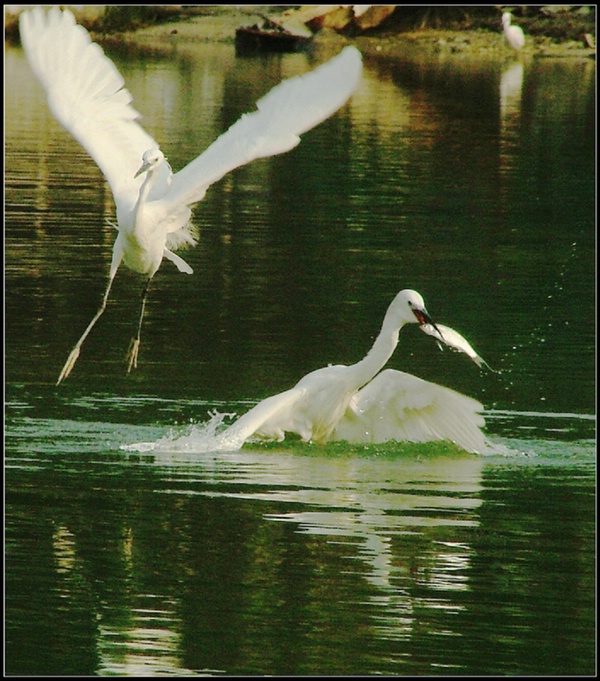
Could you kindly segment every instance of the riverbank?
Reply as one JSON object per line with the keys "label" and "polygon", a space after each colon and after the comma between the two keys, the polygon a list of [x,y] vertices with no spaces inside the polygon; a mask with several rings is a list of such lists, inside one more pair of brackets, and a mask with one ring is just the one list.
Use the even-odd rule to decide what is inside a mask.
{"label": "riverbank", "polygon": [[[337,32],[330,29],[323,29],[316,33],[312,42],[317,47],[332,49],[347,43],[356,45],[365,56],[383,55],[391,58],[429,56],[446,53],[474,57],[501,58],[513,52],[502,36],[499,11],[496,19],[495,15],[472,15],[453,20],[446,17],[422,21],[417,28],[403,17],[392,17],[376,29],[363,33],[349,31]],[[136,20],[139,26],[133,30],[119,30],[116,25],[108,31],[101,33],[94,29],[99,25],[100,6],[87,6],[75,13],[79,20],[90,28],[99,42],[151,46],[156,49],[178,42],[207,41],[234,42],[236,28],[262,22],[263,13],[273,16],[284,11],[285,7],[263,6],[215,6],[194,7],[174,6],[145,20],[155,22],[151,25],[142,26],[143,19]],[[595,40],[595,13],[591,10],[587,13],[574,11],[549,17],[516,17],[515,21],[522,26],[526,34],[526,44],[522,52],[525,56],[595,58],[595,49],[587,46],[584,37],[587,33]],[[16,20],[7,15],[5,19],[7,37],[15,31]]]}
{"label": "riverbank", "polygon": [[[409,53],[414,56],[430,56],[444,52],[470,56],[483,55],[500,57],[513,52],[502,36],[499,12],[497,30],[493,30],[494,22],[487,19],[478,21],[483,27],[475,27],[473,21],[462,21],[473,28],[462,28],[460,22],[455,22],[454,26],[437,28],[427,24],[420,28],[411,28],[392,18],[381,26],[366,33],[353,35],[349,32],[337,32],[331,29],[323,29],[316,33],[313,42],[317,47],[330,47],[350,43],[356,45],[365,56],[384,55],[392,58],[405,56]],[[241,26],[259,23],[262,19],[262,14],[254,11],[261,7],[208,6],[184,18],[162,24],[140,28],[120,35],[121,39],[127,42],[155,43],[159,41],[215,40],[228,42],[235,40],[235,30]],[[595,55],[595,50],[585,46],[583,37],[585,29],[595,26],[593,21],[574,24],[571,19],[570,30],[552,31],[571,37],[558,40],[548,35],[528,35],[523,54],[546,57],[590,57]],[[276,13],[275,8],[268,8],[270,16]],[[535,31],[544,30],[537,22]],[[562,21],[560,17],[555,17],[554,22]],[[528,23],[522,20],[525,30]]]}

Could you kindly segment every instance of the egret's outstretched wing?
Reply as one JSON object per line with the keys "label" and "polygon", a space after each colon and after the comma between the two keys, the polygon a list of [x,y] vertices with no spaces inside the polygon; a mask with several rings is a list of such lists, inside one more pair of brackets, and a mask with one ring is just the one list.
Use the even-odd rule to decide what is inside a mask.
{"label": "egret's outstretched wing", "polygon": [[289,422],[292,408],[305,394],[305,390],[294,387],[294,388],[267,398],[256,405],[221,434],[222,444],[230,448],[240,448],[246,440],[255,434],[272,440],[282,440],[285,436],[285,425]]}
{"label": "egret's outstretched wing", "polygon": [[440,386],[403,372],[389,369],[380,373],[366,386],[355,395],[344,416],[337,425],[333,435],[335,439],[358,443],[376,443],[391,440],[419,442],[451,440],[466,451],[480,453],[487,448],[486,439],[480,429],[485,423],[480,413],[484,408],[479,402],[445,387]]}
{"label": "egret's outstretched wing", "polygon": [[271,156],[291,150],[300,142],[299,136],[330,116],[347,101],[358,85],[362,70],[362,59],[359,51],[353,47],[346,47],[340,54],[311,72],[283,81],[257,102],[257,111],[244,115],[224,133],[197,158],[174,175],[165,202],[165,212],[169,212],[173,206],[193,203],[202,199],[208,187],[230,171],[255,159]]}
{"label": "egret's outstretched wing", "polygon": [[57,120],[84,147],[106,176],[118,205],[134,207],[143,178],[133,178],[144,152],[149,148],[158,146],[151,136],[136,122],[140,114],[131,106],[132,96],[124,86],[124,80],[114,64],[91,39],[87,31],[76,23],[72,13],[54,8],[48,11],[38,7],[20,14],[20,33],[23,46],[31,67],[47,94],[49,108]]}

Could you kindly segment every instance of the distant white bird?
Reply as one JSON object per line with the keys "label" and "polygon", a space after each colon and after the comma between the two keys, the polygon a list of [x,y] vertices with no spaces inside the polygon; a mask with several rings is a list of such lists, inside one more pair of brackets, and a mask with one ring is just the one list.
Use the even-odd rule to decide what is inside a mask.
{"label": "distant white bird", "polygon": [[376,443],[392,440],[418,442],[450,440],[469,452],[483,452],[487,447],[487,441],[480,428],[484,426],[484,420],[480,413],[484,408],[478,401],[449,389],[393,369],[381,370],[392,355],[398,342],[399,331],[406,323],[431,324],[435,327],[425,308],[422,296],[414,290],[403,290],[397,294],[387,310],[380,332],[368,354],[360,361],[350,366],[338,365],[321,368],[306,375],[291,389],[263,400],[221,434],[222,446],[240,447],[246,439],[253,436],[264,439],[283,440],[286,433],[295,433],[304,440],[320,443],[335,440],[344,440],[354,443]]}
{"label": "distant white bird", "polygon": [[441,350],[445,344],[454,351],[464,353],[477,364],[480,368],[484,366],[496,373],[478,353],[473,348],[467,340],[463,336],[453,329],[445,325],[439,324],[423,324],[420,328],[425,334],[435,337]]}
{"label": "distant white bird", "polygon": [[507,41],[512,48],[518,51],[524,47],[525,43],[525,38],[523,30],[519,26],[511,25],[512,16],[510,12],[503,12],[502,19],[503,31]]}
{"label": "distant white bird", "polygon": [[289,151],[300,142],[299,136],[327,118],[346,102],[358,85],[362,70],[361,54],[354,47],[347,47],[337,56],[308,74],[285,80],[257,102],[257,111],[243,116],[199,156],[174,175],[156,141],[137,122],[139,115],[131,105],[132,97],[116,67],[81,25],[77,25],[71,12],[36,8],[22,13],[20,19],[21,40],[32,69],[47,93],[49,108],[60,123],[86,150],[102,170],[110,186],[115,200],[118,224],[108,282],[100,307],[71,352],[58,378],[57,385],[70,374],[79,356],[82,344],[105,309],[113,280],[121,263],[146,277],[137,331],[129,350],[128,372],[137,365],[142,322],[149,284],[165,257],[182,272],[192,274],[192,268],[170,249],[196,244],[194,229],[190,224],[191,206],[203,198],[209,186],[232,170],[253,160]]}

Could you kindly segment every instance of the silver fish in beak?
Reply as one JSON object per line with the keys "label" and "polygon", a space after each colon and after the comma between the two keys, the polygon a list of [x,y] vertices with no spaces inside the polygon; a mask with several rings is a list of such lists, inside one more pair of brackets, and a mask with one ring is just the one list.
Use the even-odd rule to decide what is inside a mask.
{"label": "silver fish in beak", "polygon": [[483,358],[478,354],[464,337],[452,328],[441,324],[426,323],[419,326],[422,331],[436,339],[441,350],[443,350],[443,345],[446,345],[454,351],[464,353],[481,368],[484,366],[495,373],[498,373],[491,368]]}

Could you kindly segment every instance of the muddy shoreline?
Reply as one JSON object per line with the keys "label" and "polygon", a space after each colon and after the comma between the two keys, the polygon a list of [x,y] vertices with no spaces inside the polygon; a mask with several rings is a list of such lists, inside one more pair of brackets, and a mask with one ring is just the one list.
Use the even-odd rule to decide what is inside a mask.
{"label": "muddy shoreline", "polygon": [[[311,41],[311,48],[327,52],[336,50],[347,44],[354,44],[367,57],[376,55],[391,58],[423,58],[450,55],[467,58],[503,59],[515,57],[515,53],[506,43],[502,34],[499,14],[497,31],[486,28],[475,28],[468,30],[421,28],[417,30],[401,30],[396,26],[385,25],[366,34],[350,35],[327,29],[320,30]],[[200,41],[235,42],[235,29],[245,25],[249,26],[262,20],[261,8],[273,14],[284,9],[271,6],[205,6],[174,13],[172,19],[134,30],[97,34],[90,25],[94,39],[101,43],[146,47],[158,50],[174,44]],[[525,47],[520,54],[525,58],[540,57],[575,58],[595,58],[595,50],[585,46],[582,38],[558,41],[544,35],[528,35],[526,30],[527,40]],[[90,6],[75,14],[79,21],[88,24],[98,18],[99,6]],[[6,16],[6,36],[11,35],[9,16]]]}
{"label": "muddy shoreline", "polygon": [[[481,56],[501,59],[514,56],[514,51],[506,44],[500,26],[497,32],[485,29],[457,30],[428,28],[400,32],[384,29],[366,34],[350,36],[328,29],[323,29],[314,35],[312,42],[313,48],[330,50],[348,44],[354,44],[366,56],[376,55],[397,58],[409,55],[426,57],[442,54],[463,55],[467,57]],[[213,12],[119,34],[119,40],[140,44],[198,40],[210,40],[226,42],[234,42],[237,27],[260,22],[260,15],[230,7],[218,7]],[[559,57],[592,58],[596,51],[585,47],[582,40],[555,41],[545,36],[527,36],[527,42],[522,52],[523,57]]]}

